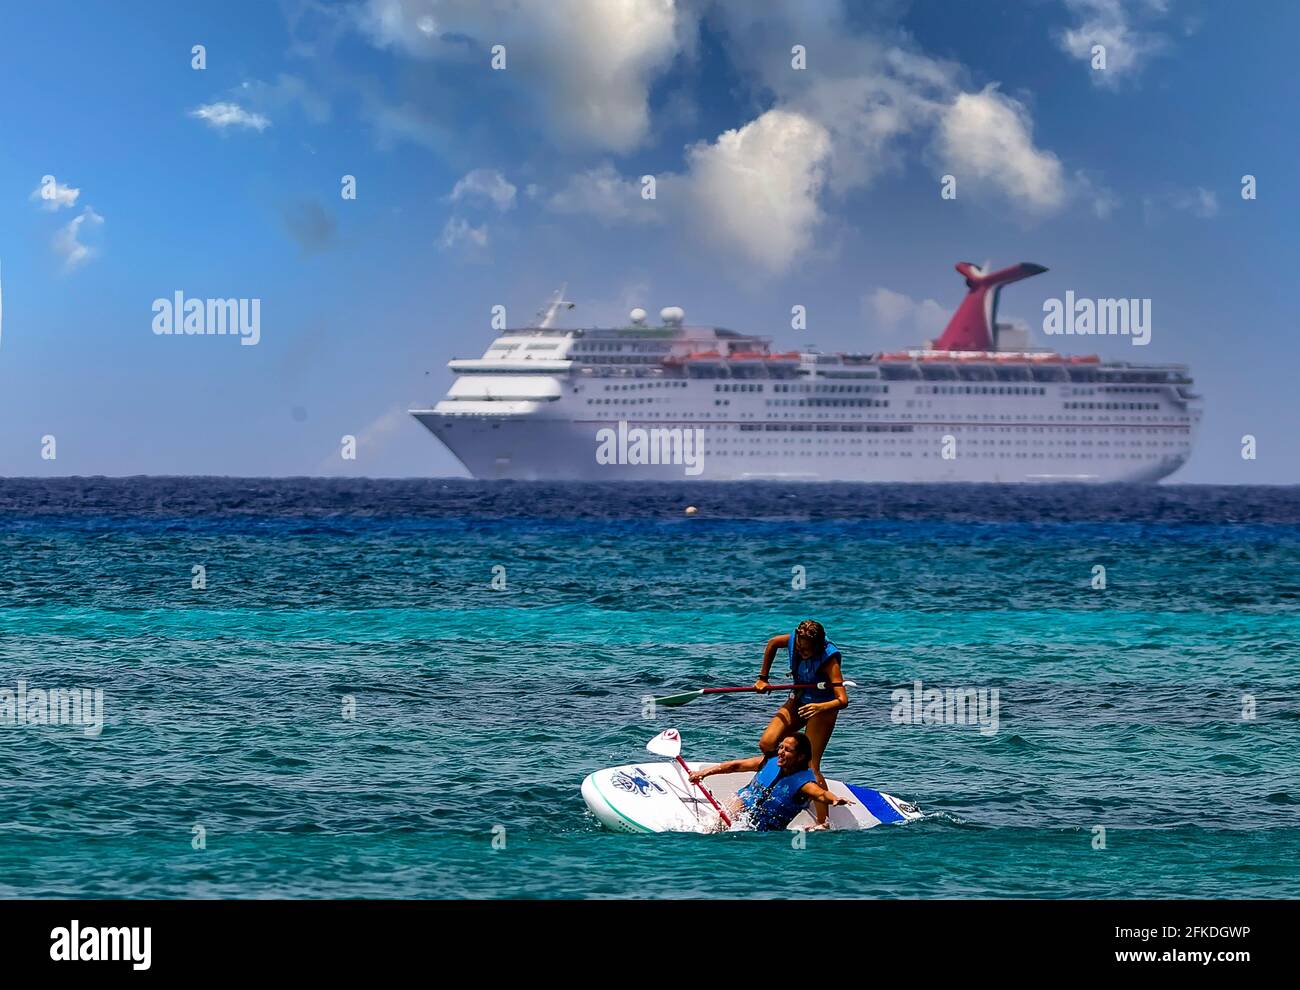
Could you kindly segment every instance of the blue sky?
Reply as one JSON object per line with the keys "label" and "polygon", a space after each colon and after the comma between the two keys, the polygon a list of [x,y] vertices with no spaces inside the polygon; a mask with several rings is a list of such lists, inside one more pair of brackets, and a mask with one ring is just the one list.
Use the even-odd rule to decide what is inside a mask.
{"label": "blue sky", "polygon": [[[8,476],[170,474],[421,476],[462,474],[457,462],[403,410],[446,391],[448,358],[479,355],[491,340],[490,307],[501,303],[520,325],[565,281],[580,323],[618,322],[631,307],[684,306],[689,320],[772,334],[781,345],[870,351],[916,343],[935,332],[963,294],[953,262],[1041,262],[1051,271],[1004,293],[1002,314],[1039,330],[1046,297],[1150,297],[1155,327],[1147,348],[1122,338],[1066,338],[1061,349],[1122,360],[1189,362],[1207,407],[1195,454],[1175,482],[1296,483],[1300,465],[1296,410],[1297,126],[1293,42],[1300,33],[1300,6],[1282,1],[1234,5],[1188,0],[1048,0],[1000,5],[669,0],[371,0],[282,2],[0,4],[0,249],[4,294],[0,365],[0,472]],[[154,335],[152,303],[175,294],[261,299],[261,341]],[[355,463],[338,457],[343,434],[361,439]],[[789,328],[794,304],[808,307],[809,329]],[[640,176],[656,176],[656,200],[640,198]],[[1258,459],[1240,458],[1244,434],[1258,438]],[[1090,66],[1095,40],[1106,43],[1107,68]],[[956,177],[957,199],[940,198],[941,175]],[[340,198],[342,175],[356,176],[357,199]],[[1241,198],[1244,174],[1256,176],[1258,198]],[[791,46],[804,45],[807,68],[791,68]],[[57,459],[41,459],[43,436],[55,436]],[[494,44],[505,45],[506,69],[490,67]],[[205,45],[206,69],[192,69],[192,46]],[[47,174],[58,183],[52,201],[37,192]]]}

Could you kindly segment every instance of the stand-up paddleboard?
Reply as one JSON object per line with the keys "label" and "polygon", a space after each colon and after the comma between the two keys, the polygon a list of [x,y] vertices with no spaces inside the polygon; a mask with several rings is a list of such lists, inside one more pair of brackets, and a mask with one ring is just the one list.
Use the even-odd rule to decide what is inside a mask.
{"label": "stand-up paddleboard", "polygon": [[[582,797],[593,815],[607,828],[618,832],[643,833],[683,831],[692,832],[712,832],[719,816],[699,787],[690,783],[686,772],[678,762],[651,762],[605,769],[589,774],[581,784]],[[880,824],[904,823],[922,817],[921,811],[912,805],[872,789],[827,779],[828,790],[849,800],[849,805],[829,807],[828,820],[832,830],[864,830]],[[711,794],[724,808],[753,777],[752,772],[713,775],[703,781]],[[801,812],[788,827],[799,830],[816,824],[812,808]],[[688,762],[690,771],[713,764],[708,762]]]}

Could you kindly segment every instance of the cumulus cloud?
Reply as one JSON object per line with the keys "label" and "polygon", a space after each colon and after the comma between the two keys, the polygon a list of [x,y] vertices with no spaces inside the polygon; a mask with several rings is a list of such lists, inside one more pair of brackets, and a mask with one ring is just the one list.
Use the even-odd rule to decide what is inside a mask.
{"label": "cumulus cloud", "polygon": [[[1168,47],[1164,36],[1135,28],[1132,22],[1133,12],[1163,14],[1167,8],[1164,0],[1148,0],[1145,5],[1126,4],[1121,0],[1063,0],[1074,19],[1074,24],[1056,33],[1055,40],[1062,51],[1088,64],[1093,85],[1116,90],[1123,79],[1136,74],[1150,57],[1159,54]],[[1093,48],[1097,44],[1105,49],[1105,69],[1092,69]]]}
{"label": "cumulus cloud", "polygon": [[[774,0],[763,4],[731,2],[721,4],[719,17],[730,57],[753,80],[755,87],[775,94],[778,106],[819,123],[830,136],[827,189],[836,196],[869,186],[883,173],[901,167],[917,149],[928,145],[943,171],[959,175],[959,198],[979,199],[990,192],[1001,197],[1013,186],[1018,191],[1007,201],[1031,214],[1052,213],[1080,191],[1055,155],[1034,145],[1032,119],[1026,107],[991,87],[972,92],[964,66],[920,51],[905,34],[880,24],[867,30],[848,21],[841,4],[832,1],[817,7],[814,15],[804,0]],[[772,57],[772,50],[788,51],[792,38],[807,47],[809,71],[790,71],[787,57]],[[1001,155],[1011,156],[1005,168],[995,168]]]}
{"label": "cumulus cloud", "polygon": [[65,271],[71,271],[98,255],[98,249],[82,242],[82,237],[87,235],[92,229],[100,227],[104,224],[103,218],[90,207],[85,207],[81,214],[71,220],[56,233],[53,240],[53,248],[63,258]]}
{"label": "cumulus cloud", "polygon": [[214,129],[224,132],[231,127],[251,129],[261,132],[271,125],[271,120],[261,113],[251,112],[232,102],[218,102],[199,106],[190,112],[189,116],[202,120]]}
{"label": "cumulus cloud", "polygon": [[789,111],[771,110],[741,128],[724,132],[712,143],[698,143],[688,150],[688,192],[693,214],[713,238],[769,272],[787,268],[795,256],[810,245],[813,230],[823,217],[818,201],[831,149],[830,133],[815,120]]}
{"label": "cumulus cloud", "polygon": [[518,80],[524,91],[541,100],[549,122],[560,138],[600,149],[627,151],[639,145],[649,133],[649,88],[693,34],[673,0],[551,0],[521,5],[515,0],[369,0],[359,9],[357,24],[375,45],[415,56],[455,60],[476,59],[486,70],[492,46],[502,43],[506,50],[506,81]]}
{"label": "cumulus cloud", "polygon": [[65,207],[72,208],[75,204],[82,190],[58,182],[53,176],[45,176],[40,184],[30,195],[30,199],[39,203],[42,209],[53,212]]}
{"label": "cumulus cloud", "polygon": [[685,171],[657,176],[656,200],[643,200],[639,179],[620,175],[609,163],[570,177],[566,185],[545,200],[548,210],[561,213],[590,215],[605,223],[670,221],[766,272],[782,272],[811,244],[815,228],[824,216],[817,200],[824,186],[832,139],[819,122],[790,111],[770,110],[742,127],[723,132],[715,140],[698,142],[687,149]]}
{"label": "cumulus cloud", "polygon": [[625,178],[607,161],[599,166],[571,176],[565,185],[545,200],[547,210],[562,214],[586,214],[606,223],[639,222],[656,222],[663,219],[665,210],[660,208],[660,200],[647,200],[642,197],[640,182],[630,177]]}
{"label": "cumulus cloud", "polygon": [[[810,5],[804,0],[772,0],[763,4],[734,0],[716,5],[714,13],[730,58],[756,91],[774,93],[778,107],[817,121],[832,137],[828,174],[829,190],[838,194],[870,183],[882,173],[902,164],[906,137],[932,126],[957,87],[961,67],[912,50],[904,38],[883,30],[864,31],[849,25],[839,2]],[[808,71],[791,71],[788,53],[794,41],[805,46],[809,61]]]}
{"label": "cumulus cloud", "polygon": [[882,349],[919,346],[923,341],[935,338],[946,325],[951,315],[951,311],[932,299],[917,301],[905,294],[880,287],[862,299],[863,314],[870,326],[869,341],[873,347]]}
{"label": "cumulus cloud", "polygon": [[687,149],[685,172],[658,175],[656,200],[642,199],[639,179],[622,176],[609,162],[571,177],[566,185],[545,200],[552,212],[590,215],[606,223],[670,221],[768,273],[786,270],[799,253],[810,247],[815,229],[824,216],[817,200],[825,183],[832,138],[816,120],[789,111],[772,109],[740,128],[725,131],[712,141],[698,142]]}
{"label": "cumulus cloud", "polygon": [[[559,184],[542,176],[524,194],[551,213],[590,216],[605,224],[669,223],[686,227],[766,273],[784,271],[813,244],[816,228],[826,223],[829,202],[866,187],[920,155],[931,167],[959,176],[959,199],[977,202],[990,196],[1036,218],[1083,200],[1102,218],[1115,207],[1113,194],[1034,143],[1032,115],[1024,105],[991,86],[978,90],[961,64],[924,53],[892,20],[892,8],[848,14],[840,0],[765,0],[554,0],[545,3],[507,0],[364,0],[353,21],[374,45],[404,56],[428,59],[436,69],[478,67],[479,103],[505,97],[537,103],[548,137],[569,155],[593,148],[623,153],[641,144],[651,132],[648,93],[675,60],[692,53],[703,16],[742,85],[765,110],[745,125],[688,145],[680,168],[657,169],[658,198],[642,200],[638,173],[609,163],[581,165]],[[395,109],[370,95],[382,140],[414,140],[438,151],[463,144],[464,125],[448,118],[444,101],[417,90]],[[486,237],[486,230],[454,218],[443,237],[457,243]],[[793,42],[807,46],[809,71],[793,71],[788,61]],[[507,71],[488,71],[491,45],[506,45]],[[463,198],[483,192],[458,183]]]}
{"label": "cumulus cloud", "polygon": [[1013,204],[1031,213],[1049,213],[1063,206],[1070,191],[1062,164],[1055,154],[1036,148],[1032,138],[1032,122],[1026,109],[1021,103],[999,92],[995,84],[977,93],[960,93],[945,112],[935,136],[935,149],[946,170],[956,176],[958,199],[963,195],[963,188],[990,189],[1000,192]]}
{"label": "cumulus cloud", "polygon": [[514,206],[517,189],[497,170],[479,168],[469,172],[455,184],[449,198],[454,203],[478,200],[490,202],[499,212],[506,212]]}

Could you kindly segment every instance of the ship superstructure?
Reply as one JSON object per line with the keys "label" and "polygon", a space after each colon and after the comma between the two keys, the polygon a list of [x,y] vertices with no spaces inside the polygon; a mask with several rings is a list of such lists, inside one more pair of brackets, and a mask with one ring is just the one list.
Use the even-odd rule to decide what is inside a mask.
{"label": "ship superstructure", "polygon": [[961,262],[968,293],[942,335],[928,346],[908,351],[852,354],[773,350],[771,339],[716,327],[687,325],[680,308],[664,308],[655,327],[638,308],[622,328],[565,329],[554,325],[561,311],[574,307],[559,293],[534,326],[502,332],[480,358],[451,360],[455,380],[443,400],[411,413],[444,443],[476,478],[552,480],[794,480],[904,482],[1154,482],[1176,471],[1189,457],[1201,410],[1187,366],[1109,361],[1029,347],[1027,331],[997,323],[998,295],[1004,286],[1047,270],[1027,262],[991,273]]}

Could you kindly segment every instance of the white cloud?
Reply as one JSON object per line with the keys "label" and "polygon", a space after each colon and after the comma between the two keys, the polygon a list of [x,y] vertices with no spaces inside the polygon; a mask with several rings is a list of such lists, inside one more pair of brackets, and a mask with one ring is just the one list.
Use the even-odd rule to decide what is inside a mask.
{"label": "white cloud", "polygon": [[517,189],[499,171],[485,168],[473,169],[456,183],[449,197],[452,202],[460,202],[464,200],[483,199],[492,203],[499,212],[506,212],[514,206]]}
{"label": "white cloud", "polygon": [[[1122,79],[1136,74],[1150,57],[1166,50],[1167,42],[1161,35],[1135,29],[1131,20],[1135,8],[1131,2],[1126,6],[1123,0],[1064,0],[1065,5],[1074,16],[1075,24],[1056,34],[1056,42],[1062,51],[1088,64],[1092,83],[1102,88],[1117,89]],[[1093,48],[1100,44],[1105,50],[1105,69],[1092,69]],[[1163,0],[1150,0],[1145,6],[1148,12],[1163,14],[1167,8]]]}
{"label": "white cloud", "polygon": [[70,271],[78,267],[98,254],[97,249],[81,242],[82,235],[91,228],[102,226],[104,222],[103,218],[90,207],[85,207],[81,214],[71,220],[56,233],[53,240],[54,249],[64,260],[65,270]]}
{"label": "white cloud", "polygon": [[463,219],[454,217],[449,219],[443,229],[439,243],[444,250],[449,250],[463,244],[472,248],[483,249],[487,247],[488,241],[488,229],[486,225],[476,227]]}
{"label": "white cloud", "polygon": [[1072,191],[1088,204],[1094,215],[1101,220],[1107,220],[1121,203],[1119,197],[1108,187],[1102,184],[1085,171],[1079,169],[1075,174]]}
{"label": "white cloud", "polygon": [[546,200],[547,209],[560,214],[584,214],[593,216],[605,223],[617,223],[633,221],[656,222],[663,219],[665,210],[659,207],[660,200],[643,200],[639,180],[622,177],[609,162],[570,177],[566,185]]}
{"label": "white cloud", "polygon": [[1194,216],[1201,219],[1211,219],[1219,213],[1219,205],[1216,192],[1201,187],[1196,188],[1175,194],[1172,199],[1172,205],[1176,208],[1190,213]]}
{"label": "white cloud", "polygon": [[[801,114],[820,123],[832,137],[828,173],[830,190],[837,194],[868,185],[883,172],[902,164],[905,137],[933,125],[946,101],[956,92],[960,66],[912,50],[906,38],[880,30],[864,31],[849,24],[840,4],[833,0],[814,5],[804,0],[727,0],[710,8],[731,60],[756,92],[775,94],[777,108]],[[808,70],[795,72],[790,65],[790,49],[796,41],[807,49]]]}
{"label": "white cloud", "polygon": [[[905,33],[879,26],[867,30],[849,23],[841,4],[831,0],[814,8],[803,0],[772,0],[761,5],[743,0],[725,0],[716,7],[731,59],[754,80],[755,88],[775,94],[778,108],[795,112],[820,124],[831,137],[827,189],[836,196],[870,186],[883,172],[900,168],[924,141],[939,152],[945,170],[959,175],[958,198],[975,199],[1012,192],[1011,201],[1031,214],[1052,213],[1078,192],[1055,154],[1034,146],[1032,117],[1023,105],[991,88],[972,93],[967,71],[960,64],[925,54]],[[808,71],[791,71],[786,53],[794,40],[807,47]]]}
{"label": "white cloud", "polygon": [[200,106],[190,112],[190,116],[204,121],[213,128],[223,132],[230,127],[239,127],[257,130],[259,133],[271,125],[270,119],[262,114],[246,110],[237,104],[229,102],[219,102]]}
{"label": "white cloud", "polygon": [[457,60],[476,59],[487,72],[491,47],[499,43],[506,47],[506,68],[501,75],[507,83],[518,80],[522,90],[540,99],[558,138],[608,150],[628,151],[640,144],[649,132],[648,90],[694,32],[673,0],[560,0],[523,4],[513,0],[368,0],[359,10],[357,24],[376,45],[418,56]]}
{"label": "white cloud", "polygon": [[864,315],[869,322],[869,342],[873,348],[887,349],[918,346],[924,341],[936,337],[947,323],[951,315],[949,310],[933,299],[918,302],[909,296],[881,287],[862,299]]}
{"label": "white cloud", "polygon": [[820,123],[802,115],[782,110],[770,110],[741,128],[724,132],[712,144],[700,143],[688,149],[687,193],[693,217],[712,238],[764,269],[775,272],[787,268],[797,254],[810,246],[813,228],[823,219],[818,202],[831,149],[830,135]]}
{"label": "white cloud", "polygon": [[[1079,172],[1069,173],[1055,154],[1034,144],[1032,116],[1023,104],[991,87],[976,92],[963,65],[921,52],[907,33],[885,24],[892,12],[850,20],[839,0],[810,5],[802,0],[563,0],[540,2],[503,0],[364,0],[354,22],[377,47],[482,71],[484,101],[511,87],[514,97],[536,101],[552,139],[570,153],[593,147],[622,152],[640,145],[650,134],[648,91],[676,58],[692,52],[703,13],[743,84],[768,110],[746,125],[689,146],[679,171],[657,170],[658,199],[642,200],[638,173],[608,163],[581,166],[560,185],[542,180],[524,191],[551,213],[591,216],[606,224],[662,223],[689,228],[766,272],[784,271],[809,247],[828,212],[826,201],[866,187],[918,154],[959,176],[959,198],[976,201],[990,195],[1036,217],[1084,200],[1103,218],[1115,207],[1114,195]],[[463,128],[453,127],[433,95],[415,94],[402,105],[400,119],[378,114],[382,142],[400,136],[439,150],[464,142]],[[443,240],[470,242],[487,231],[453,219]],[[809,71],[792,71],[788,60],[791,44],[807,46]],[[497,74],[488,69],[491,45],[506,45],[507,69]]]}
{"label": "white cloud", "polygon": [[249,80],[242,83],[236,91],[242,99],[261,110],[282,111],[297,106],[312,123],[323,124],[331,120],[332,110],[329,102],[309,87],[305,81],[299,77],[280,72],[275,83],[268,83],[258,80]]}
{"label": "white cloud", "polygon": [[1187,213],[1198,219],[1208,220],[1218,216],[1220,207],[1216,192],[1202,187],[1195,187],[1188,189],[1179,189],[1152,194],[1143,198],[1144,223],[1151,225],[1163,219],[1164,213],[1169,209]]}
{"label": "white cloud", "polygon": [[676,229],[691,230],[692,240],[707,240],[762,271],[776,273],[788,268],[799,253],[810,247],[815,227],[824,217],[817,201],[825,183],[832,138],[816,120],[789,111],[772,109],[740,128],[723,132],[713,142],[700,142],[687,148],[685,172],[658,174],[655,200],[642,199],[640,179],[622,176],[609,162],[570,177],[565,186],[545,199],[547,209],[557,213],[589,215],[607,224],[635,222],[671,222]]}
{"label": "white cloud", "polygon": [[[49,211],[56,211],[63,207],[73,208],[82,190],[58,182],[53,176],[46,176],[29,197],[33,201],[39,202],[42,209]],[[46,183],[45,179],[53,180]]]}
{"label": "white cloud", "polygon": [[1070,192],[1062,164],[1055,154],[1036,148],[1032,139],[1032,122],[1026,109],[1021,103],[999,92],[994,84],[977,93],[960,93],[945,112],[935,136],[935,148],[944,169],[956,177],[958,200],[966,190],[994,190],[1003,194],[1012,205],[1034,214],[1052,213],[1064,204]]}

